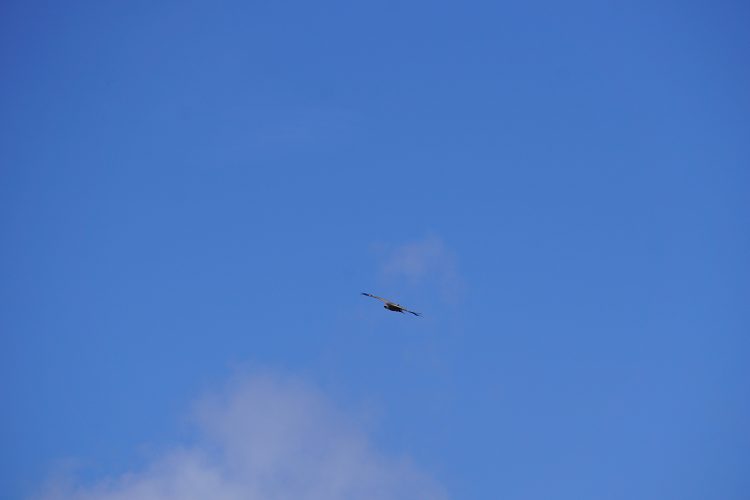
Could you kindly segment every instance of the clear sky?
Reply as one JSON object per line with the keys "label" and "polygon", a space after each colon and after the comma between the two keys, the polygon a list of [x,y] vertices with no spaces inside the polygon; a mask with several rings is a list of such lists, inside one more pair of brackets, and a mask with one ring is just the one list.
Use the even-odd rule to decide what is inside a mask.
{"label": "clear sky", "polygon": [[[415,499],[738,499],[750,492],[750,230],[750,9],[741,1],[528,2],[352,1],[24,1],[4,1],[0,7],[0,401],[0,497],[12,499]],[[422,318],[386,311],[360,291],[383,295],[424,314]]]}

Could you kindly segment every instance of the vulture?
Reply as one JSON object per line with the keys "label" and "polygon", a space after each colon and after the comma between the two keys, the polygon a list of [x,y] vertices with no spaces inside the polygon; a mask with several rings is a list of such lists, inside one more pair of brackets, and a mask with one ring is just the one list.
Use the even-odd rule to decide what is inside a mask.
{"label": "vulture", "polygon": [[422,314],[414,311],[409,310],[403,306],[378,296],[373,295],[362,291],[362,295],[364,295],[381,301],[384,303],[383,307],[391,311],[403,313],[406,312],[410,313],[416,316],[422,316]]}

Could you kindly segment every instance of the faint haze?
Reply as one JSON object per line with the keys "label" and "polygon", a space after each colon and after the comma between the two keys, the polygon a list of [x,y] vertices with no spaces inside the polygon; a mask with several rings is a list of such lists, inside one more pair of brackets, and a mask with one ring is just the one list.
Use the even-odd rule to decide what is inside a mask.
{"label": "faint haze", "polygon": [[393,285],[403,283],[413,288],[435,288],[441,300],[448,302],[459,300],[465,295],[466,285],[458,270],[457,258],[440,237],[433,235],[394,245],[379,244],[374,247],[379,260],[379,269],[381,277],[385,283]]}

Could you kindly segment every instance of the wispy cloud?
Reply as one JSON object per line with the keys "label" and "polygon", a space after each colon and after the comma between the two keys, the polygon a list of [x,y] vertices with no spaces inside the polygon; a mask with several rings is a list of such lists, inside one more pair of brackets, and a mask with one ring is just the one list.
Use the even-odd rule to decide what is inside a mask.
{"label": "wispy cloud", "polygon": [[39,499],[44,500],[249,500],[429,499],[442,500],[448,497],[439,484],[405,457],[394,457],[378,451],[356,420],[338,408],[316,389],[297,380],[267,374],[238,378],[224,392],[200,400],[194,413],[202,436],[197,444],[175,447],[156,459],[143,470],[102,480],[95,484],[71,486],[70,481],[54,481]]}
{"label": "wispy cloud", "polygon": [[427,286],[434,286],[444,301],[455,301],[463,295],[465,288],[463,280],[459,273],[456,258],[439,237],[429,236],[423,239],[417,240],[394,246],[387,246],[379,248],[379,253],[381,258],[380,273],[387,281],[394,282],[404,281],[411,287]]}

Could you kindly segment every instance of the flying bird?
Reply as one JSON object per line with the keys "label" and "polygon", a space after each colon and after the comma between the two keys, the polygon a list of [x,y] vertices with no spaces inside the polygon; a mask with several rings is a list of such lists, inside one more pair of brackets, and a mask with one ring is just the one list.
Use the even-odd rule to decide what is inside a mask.
{"label": "flying bird", "polygon": [[412,311],[405,308],[405,307],[378,296],[373,295],[368,293],[362,292],[362,296],[363,295],[382,301],[385,305],[383,307],[391,311],[403,313],[406,312],[410,313],[416,316],[422,316],[422,314],[417,312]]}

